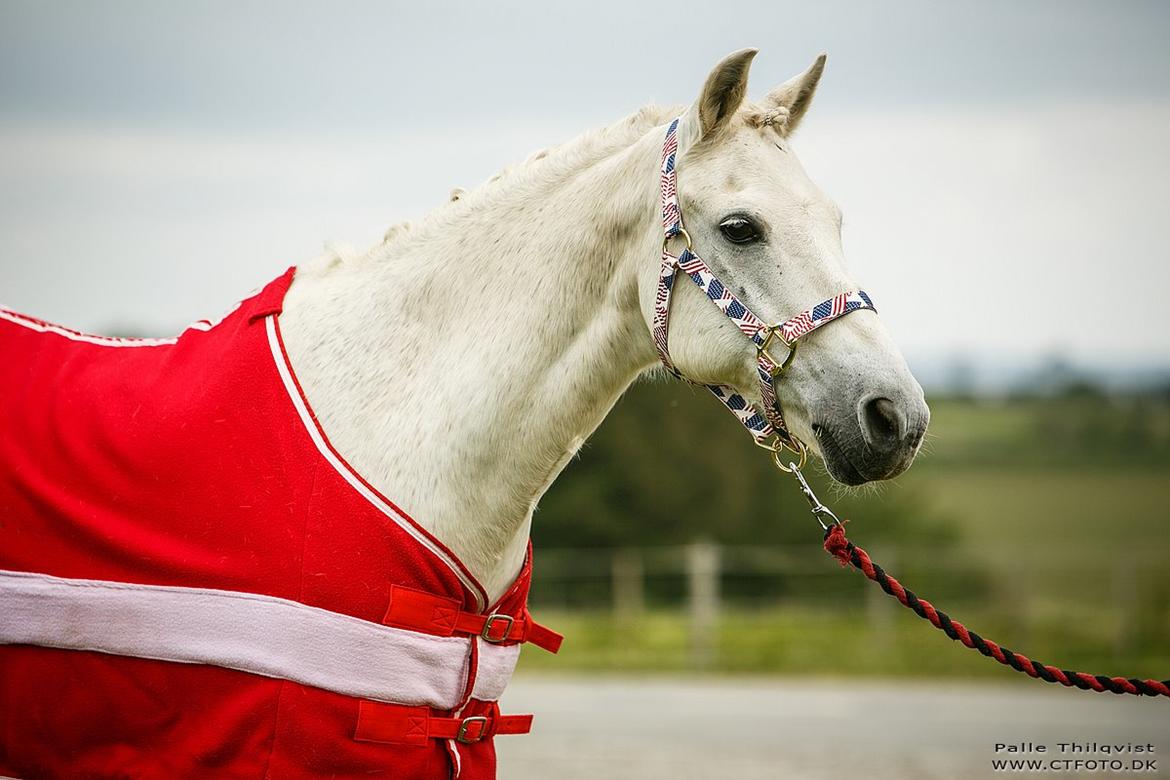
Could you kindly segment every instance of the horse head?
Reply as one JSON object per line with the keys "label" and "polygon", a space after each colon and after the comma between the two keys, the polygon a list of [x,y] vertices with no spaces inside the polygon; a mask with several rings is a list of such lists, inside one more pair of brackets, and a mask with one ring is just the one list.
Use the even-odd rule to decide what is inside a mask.
{"label": "horse head", "polygon": [[[684,111],[678,124],[677,198],[686,220],[687,238],[723,285],[766,323],[781,323],[817,302],[860,288],[846,266],[841,237],[842,210],[805,174],[790,140],[810,106],[824,68],[824,54],[805,71],[753,102],[747,98],[748,71],[756,50],[750,49],[731,54],[712,69],[696,101]],[[801,339],[798,353],[775,381],[775,391],[788,430],[822,458],[831,476],[850,486],[897,476],[909,466],[921,445],[930,416],[922,390],[875,311],[862,309]],[[732,386],[750,396],[757,385],[757,346],[694,285],[680,283],[674,297],[669,344],[671,362],[682,376],[696,383]],[[649,263],[639,282],[643,313],[652,321],[659,274]]]}

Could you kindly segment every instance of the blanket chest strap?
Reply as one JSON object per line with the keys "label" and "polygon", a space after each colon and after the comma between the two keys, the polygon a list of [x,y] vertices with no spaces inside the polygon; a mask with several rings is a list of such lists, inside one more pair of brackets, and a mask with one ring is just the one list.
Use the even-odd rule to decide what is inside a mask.
{"label": "blanket chest strap", "polygon": [[500,612],[485,615],[462,611],[460,601],[393,584],[391,588],[390,603],[383,621],[385,625],[444,636],[460,635],[476,635],[493,644],[528,642],[556,654],[563,639],[562,635],[535,622],[526,608],[519,617]]}

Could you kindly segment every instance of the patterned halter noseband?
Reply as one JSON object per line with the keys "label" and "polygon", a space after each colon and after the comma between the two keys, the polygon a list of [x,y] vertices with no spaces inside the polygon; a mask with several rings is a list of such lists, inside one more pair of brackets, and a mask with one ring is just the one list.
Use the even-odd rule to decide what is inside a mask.
{"label": "patterned halter noseband", "polygon": [[[668,349],[668,330],[671,294],[680,268],[754,344],[757,352],[757,369],[763,413],[731,387],[723,385],[705,385],[743,424],[758,445],[772,452],[774,461],[779,468],[789,471],[782,457],[784,449],[797,454],[801,467],[807,455],[804,444],[788,430],[775,390],[775,382],[795,356],[797,340],[818,328],[851,312],[863,309],[876,310],[869,296],[863,291],[841,293],[777,325],[768,325],[748,309],[714,274],[711,269],[693,250],[691,239],[684,227],[678,197],[676,178],[677,133],[680,119],[676,117],[668,127],[662,153],[660,177],[664,236],[660,274],[654,307],[653,336],[661,362],[676,378],[685,379],[671,361]],[[783,361],[775,359],[768,350],[777,343],[789,350]],[[677,237],[685,241],[685,248],[676,256],[669,252],[670,241]]]}

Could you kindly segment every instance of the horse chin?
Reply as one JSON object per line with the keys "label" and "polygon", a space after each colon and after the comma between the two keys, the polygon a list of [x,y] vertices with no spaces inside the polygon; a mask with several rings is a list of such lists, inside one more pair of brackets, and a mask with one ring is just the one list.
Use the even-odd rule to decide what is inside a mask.
{"label": "horse chin", "polygon": [[828,473],[835,481],[848,486],[858,486],[870,481],[860,471],[834,437],[823,426],[813,426],[820,454]]}

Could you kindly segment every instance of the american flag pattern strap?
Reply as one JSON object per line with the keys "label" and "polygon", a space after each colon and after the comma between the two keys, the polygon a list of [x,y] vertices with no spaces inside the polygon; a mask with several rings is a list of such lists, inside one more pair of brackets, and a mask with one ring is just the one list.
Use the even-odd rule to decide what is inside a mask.
{"label": "american flag pattern strap", "polygon": [[678,234],[683,228],[681,210],[679,206],[675,168],[678,145],[677,131],[681,118],[675,118],[669,126],[661,158],[660,180],[664,235],[668,238]]}
{"label": "american flag pattern strap", "polygon": [[868,294],[864,290],[839,294],[828,300],[824,301],[781,324],[776,331],[786,344],[791,345],[799,338],[822,326],[848,313],[861,309],[876,310]]}
{"label": "american flag pattern strap", "polygon": [[688,246],[677,256],[670,253],[668,246],[670,239],[685,233],[678,195],[676,168],[680,117],[669,124],[663,148],[660,169],[662,215],[664,239],[659,278],[655,299],[652,333],[661,362],[673,376],[684,379],[671,360],[668,347],[669,319],[672,292],[680,270],[758,347],[757,367],[763,411],[759,409],[733,388],[722,385],[703,385],[735,415],[758,444],[765,445],[774,436],[784,441],[791,441],[775,389],[775,378],[780,368],[763,348],[771,331],[774,339],[791,351],[799,338],[846,314],[863,309],[876,310],[869,295],[863,291],[842,293],[818,304],[772,328],[758,317],[719,280],[709,266]]}

